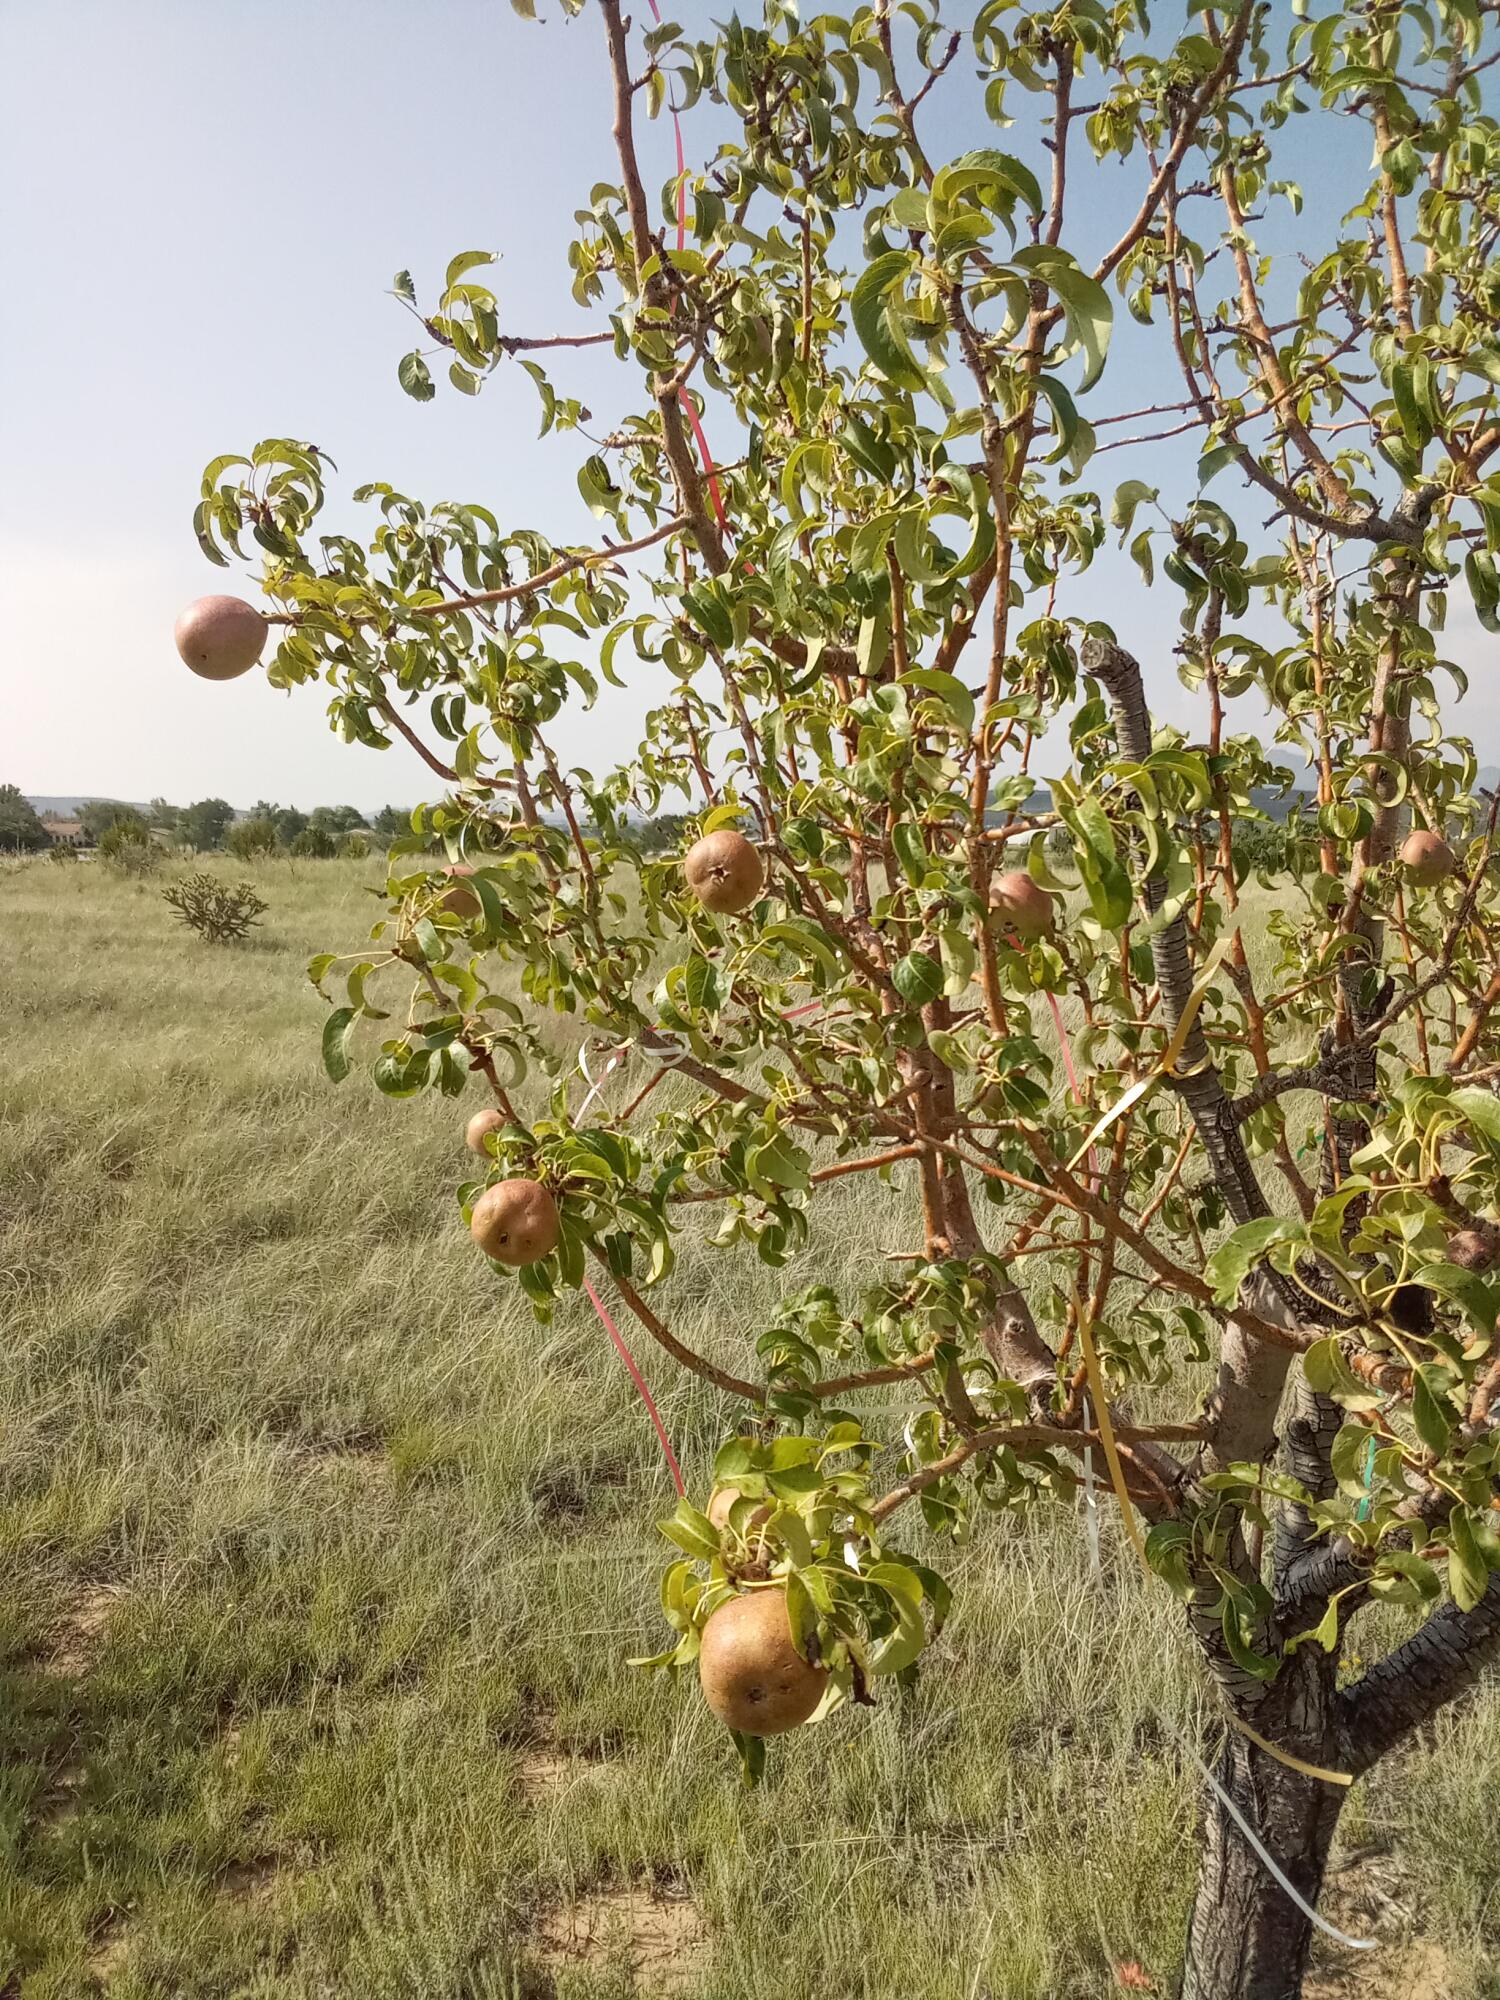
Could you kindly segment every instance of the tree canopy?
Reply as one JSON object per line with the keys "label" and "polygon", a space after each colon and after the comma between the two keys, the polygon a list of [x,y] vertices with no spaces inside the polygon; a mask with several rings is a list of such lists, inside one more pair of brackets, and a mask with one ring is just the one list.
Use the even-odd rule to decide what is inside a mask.
{"label": "tree canopy", "polygon": [[0,849],[27,851],[44,848],[50,843],[47,830],[31,803],[14,784],[0,785]]}
{"label": "tree canopy", "polygon": [[[274,684],[324,682],[345,739],[415,747],[437,794],[391,848],[388,911],[362,946],[316,959],[331,1076],[365,1063],[388,1096],[480,1089],[501,1114],[482,1177],[542,1182],[559,1207],[557,1250],[510,1275],[541,1317],[606,1281],[662,1350],[737,1401],[716,1474],[744,1502],[722,1529],[686,1500],[666,1532],[683,1553],[663,1585],[675,1665],[696,1658],[707,1618],[745,1588],[782,1588],[794,1637],[846,1699],[913,1668],[948,1605],[931,1540],[1078,1491],[1083,1453],[1101,1451],[1151,1567],[1181,1596],[1234,1733],[1221,1770],[1242,1799],[1296,1767],[1307,1790],[1267,1836],[1315,1893],[1337,1786],[1471,1681],[1500,1640],[1496,1502],[1500,1171],[1496,806],[1442,700],[1464,677],[1442,646],[1449,601],[1497,629],[1500,135],[1481,94],[1497,10],[1481,0],[1191,8],[1184,30],[1152,35],[1141,5],[988,3],[960,29],[924,0],[805,17],[779,0],[704,37],[667,22],[640,32],[602,0],[587,13],[608,44],[619,179],[587,191],[566,262],[597,330],[510,328],[482,250],[456,254],[435,297],[395,279],[425,338],[398,375],[420,401],[524,367],[596,528],[566,547],[491,506],[359,485],[368,533],[323,531],[327,455],[283,438],[208,465],[195,528],[217,563],[258,545],[277,631]],[[719,1252],[798,1268],[778,1311],[726,1357],[689,1352],[669,1324],[676,1243],[708,1213]],[[1307,1942],[1281,1904],[1225,1944],[1225,1885],[1244,1855],[1213,1823],[1187,1990],[1247,1995]],[[911,1244],[851,1293],[809,1279],[832,1184],[859,1172],[910,1190]],[[1124,540],[1160,606],[1159,643],[1198,700],[1192,732],[1160,726],[1088,573],[1112,534]],[[760,850],[764,890],[743,916],[712,916],[637,826],[663,810],[687,815],[683,842],[736,827]],[[1269,955],[1247,952],[1235,826],[1304,769],[1317,797],[1274,891]],[[660,691],[638,752],[600,774],[566,767],[568,707],[632,676]],[[1338,1686],[1340,1632],[1378,1598],[1428,1616],[1353,1688]],[[620,406],[599,425],[567,391],[567,348],[603,344],[619,362]],[[708,101],[728,135],[678,176],[652,119]],[[1293,144],[1355,163],[1348,212],[1284,170]],[[622,1081],[589,1090],[547,1016],[629,1061]],[[1104,455],[1172,434],[1196,446],[1172,485]],[[1268,203],[1306,211],[1294,259],[1258,247]],[[948,157],[953,96],[995,140]],[[1146,1384],[1174,1405],[1160,1422],[1134,1414]],[[1111,365],[1122,325],[1150,371]]]}

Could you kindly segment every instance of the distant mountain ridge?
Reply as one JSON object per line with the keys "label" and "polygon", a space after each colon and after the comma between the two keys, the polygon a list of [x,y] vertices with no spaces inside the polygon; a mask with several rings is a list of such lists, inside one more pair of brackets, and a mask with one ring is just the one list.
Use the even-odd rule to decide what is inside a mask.
{"label": "distant mountain ridge", "polygon": [[106,797],[110,803],[127,806],[144,813],[148,808],[146,802],[116,799],[112,794],[91,793],[64,795],[25,795],[39,816],[52,815],[61,818],[75,817],[83,803]]}
{"label": "distant mountain ridge", "polygon": [[[91,792],[80,794],[56,795],[25,794],[38,815],[73,818],[85,802],[101,798],[146,813],[149,802],[114,798],[113,794]],[[1298,807],[1310,804],[1314,793],[1304,782],[1283,795],[1268,787],[1256,788],[1251,797],[1255,807],[1277,821],[1285,821]],[[1490,790],[1500,788],[1500,765],[1480,766],[1476,783],[1479,788]],[[1029,814],[1049,811],[1052,805],[1051,793],[1044,787],[1038,787],[1024,809]],[[237,820],[247,817],[247,809],[235,808],[234,816]]]}

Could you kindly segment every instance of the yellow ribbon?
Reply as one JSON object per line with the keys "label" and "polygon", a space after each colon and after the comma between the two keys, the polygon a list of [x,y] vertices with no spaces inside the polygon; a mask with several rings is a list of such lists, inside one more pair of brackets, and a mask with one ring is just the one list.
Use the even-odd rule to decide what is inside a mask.
{"label": "yellow ribbon", "polygon": [[1085,1369],[1107,1466],[1127,1534],[1147,1576],[1155,1580],[1126,1487],[1101,1374],[1087,1314],[1084,1310],[1075,1287],[1073,1298]]}
{"label": "yellow ribbon", "polygon": [[1068,1172],[1074,1170],[1108,1129],[1123,1116],[1165,1076],[1176,1073],[1176,1066],[1199,1010],[1237,933],[1235,929],[1223,935],[1215,946],[1189,996],[1172,1036],[1153,1067],[1144,1077],[1137,1079],[1097,1122],[1068,1163]]}

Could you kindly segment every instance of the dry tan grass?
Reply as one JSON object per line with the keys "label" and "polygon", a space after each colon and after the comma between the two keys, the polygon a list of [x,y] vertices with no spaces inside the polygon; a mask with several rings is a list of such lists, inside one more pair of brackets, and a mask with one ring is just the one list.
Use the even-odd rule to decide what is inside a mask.
{"label": "dry tan grass", "polygon": [[[0,1988],[13,1965],[30,2000],[83,2000],[91,1958],[130,2000],[275,1993],[275,2000],[551,1999],[675,1991],[693,2000],[829,2000],[857,1965],[865,2000],[1101,2000],[1115,1965],[1136,1963],[1159,1995],[1173,1991],[1194,1857],[1195,1785],[1159,1720],[1192,1732],[1203,1710],[1178,1607],[1144,1585],[1106,1522],[1104,1582],[1093,1580],[1077,1515],[1063,1507],[981,1525],[968,1545],[936,1545],[914,1519],[901,1544],[948,1572],[956,1609],[918,1684],[774,1745],[767,1784],[749,1794],[694,1688],[626,1665],[663,1644],[658,1522],[673,1504],[658,1444],[589,1309],[567,1300],[546,1328],[473,1253],[456,1208],[467,1100],[385,1103],[360,1073],[336,1090],[323,1075],[306,956],[364,935],[372,869],[279,863],[255,870],[271,909],[262,945],[217,956],[172,930],[156,892],[89,867],[0,872],[0,925],[26,945],[0,967],[9,1037],[0,1074],[0,1675]],[[1397,1854],[1403,1916],[1381,1954],[1444,1987],[1409,1938],[1443,1941],[1455,2000],[1494,2000],[1500,1700],[1489,1692],[1428,1732],[1409,1758],[1355,1789],[1345,1838]],[[863,1175],[820,1208],[815,1242],[782,1273],[745,1268],[684,1227],[667,1305],[684,1339],[729,1366],[753,1366],[753,1337],[780,1295],[820,1280],[855,1291],[902,1235],[904,1208]],[[707,1496],[711,1452],[740,1412],[647,1353],[641,1356],[694,1494]]]}

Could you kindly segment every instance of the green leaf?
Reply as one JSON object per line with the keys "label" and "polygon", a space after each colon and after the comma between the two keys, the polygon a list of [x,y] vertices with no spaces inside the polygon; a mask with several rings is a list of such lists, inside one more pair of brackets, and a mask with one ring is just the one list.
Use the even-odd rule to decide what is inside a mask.
{"label": "green leaf", "polygon": [[1450,1101],[1460,1111],[1471,1126],[1480,1133],[1492,1149],[1500,1154],[1500,1098],[1488,1091],[1474,1086],[1455,1091]]}
{"label": "green leaf", "polygon": [[1082,392],[1093,386],[1103,371],[1113,325],[1113,305],[1104,287],[1082,271],[1071,254],[1056,246],[1040,244],[1023,247],[1013,255],[1013,263],[1046,285],[1062,304],[1070,341],[1086,355],[1086,370],[1079,386]]}
{"label": "green leaf", "polygon": [[542,402],[542,418],[539,435],[545,435],[551,427],[557,409],[557,398],[543,367],[534,361],[523,357],[518,357],[522,368],[531,376]]}
{"label": "green leaf", "polygon": [[416,400],[425,402],[433,399],[435,390],[427,365],[419,352],[414,351],[403,357],[398,368],[398,380],[404,391]]}
{"label": "green leaf", "polygon": [[926,952],[912,951],[898,962],[891,975],[898,993],[914,1007],[926,1005],[941,996],[944,984],[944,974],[939,961]]}
{"label": "green leaf", "polygon": [[1256,1651],[1245,1636],[1238,1607],[1232,1600],[1225,1600],[1221,1618],[1221,1628],[1230,1654],[1241,1670],[1261,1680],[1269,1681],[1275,1678],[1280,1662]]}
{"label": "green leaf", "polygon": [[1440,1387],[1431,1379],[1435,1373],[1431,1364],[1422,1364],[1415,1371],[1412,1390],[1412,1409],[1413,1423],[1422,1442],[1435,1457],[1441,1458],[1447,1452],[1455,1421]]}
{"label": "green leaf", "polygon": [[669,1520],[660,1524],[661,1533],[687,1554],[702,1560],[713,1560],[720,1553],[720,1538],[709,1519],[684,1498],[679,1500],[676,1510]]}
{"label": "green leaf", "polygon": [[1410,1283],[1452,1300],[1461,1307],[1477,1333],[1487,1336],[1493,1331],[1500,1316],[1500,1283],[1446,1262],[1422,1264],[1412,1275]]}
{"label": "green leaf", "polygon": [[893,326],[887,303],[888,295],[898,290],[912,263],[905,252],[888,252],[868,266],[855,285],[850,302],[851,317],[866,352],[885,377],[898,388],[919,392],[928,386],[926,376],[900,332]]}
{"label": "green leaf", "polygon": [[937,171],[932,186],[932,202],[947,206],[962,193],[995,190],[1020,198],[1033,215],[1041,215],[1045,206],[1037,178],[1024,163],[1015,157],[994,149],[981,149],[964,154]]}
{"label": "green leaf", "polygon": [[1192,1528],[1181,1520],[1167,1520],[1154,1524],[1148,1531],[1145,1542],[1146,1557],[1151,1568],[1167,1582],[1177,1596],[1185,1601],[1190,1600],[1196,1587],[1188,1565],[1193,1545]]}
{"label": "green leaf", "polygon": [[1092,452],[1093,431],[1080,417],[1071,393],[1058,378],[1041,373],[1035,383],[1038,394],[1046,400],[1052,411],[1057,443],[1045,462],[1054,463],[1069,457],[1081,438],[1087,447],[1080,452],[1075,472]]}
{"label": "green leaf", "polygon": [[845,451],[877,479],[888,483],[894,476],[897,464],[896,455],[859,415],[850,412],[839,434],[839,442]]}
{"label": "green leaf", "polygon": [[1468,1509],[1456,1505],[1449,1514],[1447,1540],[1449,1551],[1448,1575],[1449,1589],[1460,1611],[1472,1611],[1481,1600],[1488,1585],[1488,1567],[1474,1532]]}
{"label": "green leaf", "polygon": [[930,668],[914,668],[903,675],[899,684],[904,687],[916,687],[937,697],[943,708],[949,712],[959,733],[966,737],[972,733],[976,703],[966,686],[955,675]]}
{"label": "green leaf", "polygon": [[1340,1625],[1338,1599],[1334,1598],[1329,1603],[1318,1625],[1298,1634],[1287,1642],[1287,1652],[1292,1651],[1304,1643],[1317,1643],[1327,1653],[1331,1654],[1337,1649]]}
{"label": "green leaf", "polygon": [[[747,1789],[753,1789],[759,1785],[764,1773],[766,1757],[766,1739],[730,1730],[730,1734],[740,1758],[742,1779]],[[530,0],[512,0],[512,4],[530,4]]]}
{"label": "green leaf", "polygon": [[1385,1601],[1411,1605],[1431,1601],[1439,1595],[1441,1587],[1437,1576],[1430,1563],[1413,1552],[1397,1549],[1385,1549],[1380,1552],[1370,1584],[1371,1594]]}
{"label": "green leaf", "polygon": [[755,1148],[746,1156],[746,1173],[752,1183],[763,1183],[772,1190],[779,1188],[801,1189],[807,1187],[810,1156],[784,1133],[778,1131],[764,1144]]}
{"label": "green leaf", "polygon": [[940,959],[944,973],[944,993],[950,997],[960,997],[967,991],[977,965],[977,953],[966,932],[957,926],[948,925],[939,934]]}
{"label": "green leaf", "polygon": [[357,1013],[352,1007],[334,1009],[325,1022],[322,1035],[322,1058],[325,1069],[331,1080],[337,1083],[343,1081],[349,1073],[351,1066],[348,1044]]}
{"label": "green leaf", "polygon": [[1246,1280],[1270,1246],[1282,1236],[1285,1226],[1282,1219],[1274,1216],[1257,1218],[1236,1228],[1208,1259],[1204,1275],[1213,1287],[1216,1300],[1226,1307],[1235,1305]]}
{"label": "green leaf", "polygon": [[479,250],[460,253],[450,261],[445,276],[445,288],[451,290],[467,272],[479,266],[494,263],[496,259],[496,253]]}
{"label": "green leaf", "polygon": [[505,906],[495,883],[477,871],[473,876],[466,878],[465,887],[471,891],[480,905],[485,934],[492,941],[502,934],[506,918]]}
{"label": "green leaf", "polygon": [[911,821],[897,822],[892,834],[892,843],[906,879],[916,888],[921,888],[925,883],[931,864],[920,828]]}
{"label": "green leaf", "polygon": [[603,457],[596,453],[588,458],[577,474],[577,484],[581,495],[593,514],[598,518],[617,513],[623,497],[621,490],[616,484]]}
{"label": "green leaf", "polygon": [[1138,479],[1130,479],[1117,488],[1110,510],[1111,525],[1119,529],[1123,537],[1129,533],[1137,510],[1141,504],[1156,501],[1159,490]]}
{"label": "green leaf", "polygon": [[1332,1397],[1343,1407],[1357,1413],[1379,1408],[1383,1397],[1355,1375],[1346,1358],[1338,1337],[1330,1335],[1310,1346],[1302,1356],[1303,1373],[1308,1385],[1316,1393]]}
{"label": "green leaf", "polygon": [[745,818],[745,808],[738,802],[731,800],[714,807],[703,816],[700,825],[700,834],[706,835],[724,827],[738,826]]}
{"label": "green leaf", "polygon": [[1118,930],[1129,920],[1132,906],[1131,882],[1118,858],[1113,827],[1098,801],[1086,795],[1066,799],[1059,789],[1056,799],[1058,810],[1077,840],[1075,858],[1094,915],[1104,929]]}

